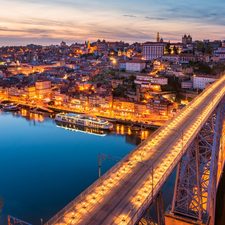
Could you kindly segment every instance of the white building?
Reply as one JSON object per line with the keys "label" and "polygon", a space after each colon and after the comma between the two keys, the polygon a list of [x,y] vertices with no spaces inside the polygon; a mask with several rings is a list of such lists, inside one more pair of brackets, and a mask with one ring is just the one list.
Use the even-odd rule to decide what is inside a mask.
{"label": "white building", "polygon": [[136,76],[136,80],[134,82],[138,84],[149,82],[149,83],[154,84],[167,85],[168,83],[168,78],[164,77],[158,77],[149,75],[145,75],[139,74]]}
{"label": "white building", "polygon": [[205,88],[205,84],[210,82],[214,82],[218,80],[220,78],[216,76],[201,75],[197,75],[193,77],[193,88],[205,89],[203,88]]}
{"label": "white building", "polygon": [[147,60],[153,60],[158,58],[162,56],[163,54],[164,56],[164,49],[166,45],[166,43],[160,42],[147,42],[143,44],[143,49],[142,54],[144,59]]}
{"label": "white building", "polygon": [[193,87],[193,81],[184,81],[186,82],[181,82],[181,88],[184,89],[189,89]]}
{"label": "white building", "polygon": [[118,63],[119,65],[119,69],[126,69],[126,62],[128,61],[124,60],[119,60]]}
{"label": "white building", "polygon": [[126,61],[126,71],[137,71],[139,72],[143,70],[141,69],[145,69],[146,65],[146,63],[140,60],[128,60],[130,61]]}
{"label": "white building", "polygon": [[166,60],[170,62],[174,62],[178,64],[180,60],[180,56],[177,54],[166,54],[162,56],[162,60]]}

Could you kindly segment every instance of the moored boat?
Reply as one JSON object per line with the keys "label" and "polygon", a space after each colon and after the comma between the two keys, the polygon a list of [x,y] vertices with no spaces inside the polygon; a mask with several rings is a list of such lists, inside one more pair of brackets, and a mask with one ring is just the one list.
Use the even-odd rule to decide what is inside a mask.
{"label": "moored boat", "polygon": [[56,115],[55,120],[58,121],[65,122],[78,125],[94,128],[110,130],[113,129],[113,124],[108,122],[107,120],[100,119],[96,117],[89,115],[82,115],[70,113],[61,113]]}
{"label": "moored boat", "polygon": [[12,104],[4,106],[3,105],[3,109],[6,111],[18,111],[19,110],[19,106],[18,108],[19,104],[15,105],[14,104],[10,105]]}

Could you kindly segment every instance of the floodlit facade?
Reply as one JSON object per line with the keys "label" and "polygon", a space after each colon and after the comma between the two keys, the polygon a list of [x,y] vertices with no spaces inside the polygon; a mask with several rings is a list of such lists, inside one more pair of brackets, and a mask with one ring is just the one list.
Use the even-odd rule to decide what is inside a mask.
{"label": "floodlit facade", "polygon": [[218,80],[220,78],[216,76],[199,75],[196,76],[194,76],[193,79],[193,88],[205,89],[203,88],[205,88],[205,84],[210,82],[214,82]]}
{"label": "floodlit facade", "polygon": [[164,49],[166,45],[166,43],[156,42],[147,42],[143,44],[143,52],[142,54],[144,59],[147,60],[153,60],[163,56],[164,54]]}
{"label": "floodlit facade", "polygon": [[126,62],[126,71],[137,71],[139,72],[143,70],[144,68],[145,70],[146,63],[140,60],[130,60]]}

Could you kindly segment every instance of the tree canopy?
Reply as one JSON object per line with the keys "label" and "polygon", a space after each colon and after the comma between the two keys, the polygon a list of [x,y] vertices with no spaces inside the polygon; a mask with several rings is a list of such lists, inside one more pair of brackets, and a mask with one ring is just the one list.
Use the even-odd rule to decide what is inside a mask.
{"label": "tree canopy", "polygon": [[214,49],[214,47],[209,45],[208,47],[207,45],[206,52],[208,54],[212,54]]}
{"label": "tree canopy", "polygon": [[178,51],[175,45],[174,45],[173,49],[173,53],[176,54],[178,54]]}
{"label": "tree canopy", "polygon": [[169,42],[167,43],[165,48],[168,54],[171,54],[170,43]]}
{"label": "tree canopy", "polygon": [[197,41],[196,44],[196,46],[198,49],[199,50],[203,52],[204,52],[205,47],[205,43],[201,42],[202,41]]}

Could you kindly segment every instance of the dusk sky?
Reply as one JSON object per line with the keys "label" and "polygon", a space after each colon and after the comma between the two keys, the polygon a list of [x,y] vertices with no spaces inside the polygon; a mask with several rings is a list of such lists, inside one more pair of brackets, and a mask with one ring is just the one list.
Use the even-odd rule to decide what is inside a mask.
{"label": "dusk sky", "polygon": [[225,0],[190,0],[186,1],[180,0],[159,0],[155,1],[149,0],[79,0],[14,0],[0,0],[0,46],[11,45],[24,45],[32,43],[45,45],[52,44],[58,44],[63,40],[69,44],[77,42],[84,42],[85,40],[94,41],[98,39],[104,39],[109,41],[116,40],[121,40],[132,43],[136,41],[141,42],[155,40],[158,31],[165,41],[181,41],[181,36],[186,33],[192,35],[194,40],[210,39],[211,40],[218,39],[222,40],[225,39]]}

